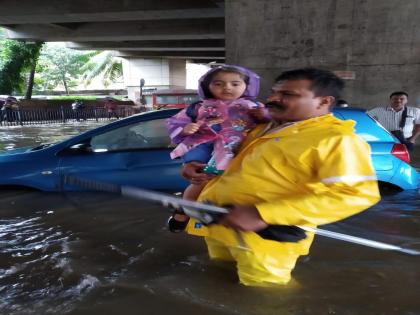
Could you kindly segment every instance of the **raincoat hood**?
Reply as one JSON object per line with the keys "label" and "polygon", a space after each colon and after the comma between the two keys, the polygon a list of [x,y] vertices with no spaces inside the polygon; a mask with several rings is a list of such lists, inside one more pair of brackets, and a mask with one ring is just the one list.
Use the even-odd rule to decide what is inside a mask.
{"label": "raincoat hood", "polygon": [[211,69],[199,79],[198,95],[202,99],[210,98],[206,94],[207,87],[203,86],[205,79],[210,75],[216,71],[226,68],[234,68],[245,75],[249,77],[249,82],[245,91],[242,96],[253,99],[257,97],[259,92],[260,84],[260,77],[255,73],[245,68],[233,65],[225,65],[221,66],[215,67]]}

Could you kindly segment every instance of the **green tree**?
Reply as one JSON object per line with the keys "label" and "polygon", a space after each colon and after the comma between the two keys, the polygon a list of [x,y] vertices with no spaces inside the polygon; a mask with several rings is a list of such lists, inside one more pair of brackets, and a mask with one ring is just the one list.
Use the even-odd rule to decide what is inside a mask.
{"label": "green tree", "polygon": [[93,79],[97,77],[100,77],[104,86],[107,87],[112,83],[123,77],[122,59],[117,57],[113,51],[95,51],[87,63],[80,69],[84,72],[83,79],[86,85],[90,84]]}
{"label": "green tree", "polygon": [[37,68],[37,74],[36,83],[38,88],[41,87],[41,90],[51,90],[59,86],[63,86],[68,95],[70,88],[77,85],[77,81],[83,72],[82,67],[90,58],[94,54],[91,52],[82,52],[66,48],[67,47],[52,44],[48,44],[42,49]]}
{"label": "green tree", "polygon": [[[27,85],[27,89],[26,95],[30,97],[32,93],[31,75],[33,76],[32,71],[35,67],[43,43],[39,42],[35,43],[26,43],[13,40],[5,39],[1,40],[0,55],[0,94],[13,94],[13,92],[22,92]],[[29,80],[28,79],[28,73],[30,73]],[[27,79],[30,83],[27,84]]]}

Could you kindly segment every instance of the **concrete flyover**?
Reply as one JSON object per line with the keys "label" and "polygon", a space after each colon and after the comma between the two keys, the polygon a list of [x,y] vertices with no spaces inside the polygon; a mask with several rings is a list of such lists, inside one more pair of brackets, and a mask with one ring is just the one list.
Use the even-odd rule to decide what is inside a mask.
{"label": "concrete flyover", "polygon": [[[0,24],[8,28],[10,38],[24,40],[67,41],[69,46],[78,49],[107,49],[118,50],[125,59],[165,58],[172,61],[172,69],[180,69],[180,64],[173,61],[190,60],[194,62],[224,62],[243,65],[256,71],[262,78],[262,99],[266,96],[274,77],[283,70],[305,66],[320,67],[335,71],[347,81],[346,98],[349,103],[364,107],[370,107],[387,103],[389,93],[395,90],[405,90],[409,93],[412,106],[420,104],[420,31],[420,0],[397,1],[393,0],[233,0],[126,0],[122,1],[108,0],[2,0],[1,5]],[[139,62],[138,66],[146,66],[147,62]]]}
{"label": "concrete flyover", "polygon": [[224,25],[224,1],[216,0],[179,0],[175,1],[167,0],[145,0],[141,1],[133,0],[118,1],[110,0],[95,1],[79,0],[63,0],[59,1],[43,0],[36,1],[26,0],[4,0],[1,6],[0,24],[8,29],[8,38],[27,41],[62,41],[69,42],[69,47],[77,49],[107,49],[118,50],[125,56],[176,58],[190,59],[194,61],[224,61],[225,38]]}
{"label": "concrete flyover", "polygon": [[186,75],[185,62],[196,63],[219,63],[225,61],[225,34],[224,1],[218,0],[126,0],[122,1],[108,0],[91,1],[87,0],[41,0],[37,1],[27,0],[6,0],[1,3],[0,25],[8,29],[8,38],[25,41],[66,42],[69,48],[81,50],[115,50],[118,56],[123,57],[124,81],[131,99],[138,100],[139,79],[144,77],[148,88],[160,88],[185,87]]}

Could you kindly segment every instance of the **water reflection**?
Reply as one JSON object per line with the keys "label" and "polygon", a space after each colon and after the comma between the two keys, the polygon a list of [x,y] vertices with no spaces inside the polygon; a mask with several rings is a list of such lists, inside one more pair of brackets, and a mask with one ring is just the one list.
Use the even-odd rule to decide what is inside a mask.
{"label": "water reflection", "polygon": [[[234,265],[208,261],[205,247],[201,239],[168,233],[165,228],[167,210],[155,205],[101,193],[47,193],[32,191],[2,190],[0,194],[0,308],[2,314],[195,314],[370,314],[420,314],[419,288],[420,270],[420,258],[368,248],[321,237],[316,238],[310,255],[301,259],[293,275],[294,279],[290,285],[276,289],[264,289],[248,288],[238,285]],[[381,202],[367,211],[324,228],[406,247],[420,249],[420,193],[414,190],[384,196]],[[10,145],[18,146],[53,141],[61,133],[80,132],[70,126],[68,130],[10,130]],[[82,126],[87,129],[93,126]]]}
{"label": "water reflection", "polygon": [[106,124],[106,121],[97,122],[89,121],[82,121],[78,122],[71,122],[63,124],[47,125],[7,126],[0,126],[0,150],[3,146],[4,149],[8,150],[20,147],[29,146],[35,146],[36,144],[49,143],[53,143],[67,138],[93,128]]}
{"label": "water reflection", "polygon": [[[0,229],[1,237],[0,306],[4,313],[13,314],[69,313],[74,314],[161,314],[169,309],[176,314],[314,314],[417,314],[420,309],[418,282],[420,278],[419,258],[345,243],[320,237],[315,241],[311,254],[300,261],[294,273],[295,280],[288,286],[278,289],[264,289],[246,288],[238,285],[233,265],[210,262],[207,258],[205,247],[199,238],[171,234],[165,230],[166,210],[154,205],[104,194],[84,193],[55,194],[51,193],[10,191],[0,193],[1,224]],[[379,205],[361,214],[325,228],[394,244],[420,249],[419,208],[407,207],[407,193],[395,196],[386,196]],[[420,200],[418,192],[408,194],[417,204]]]}

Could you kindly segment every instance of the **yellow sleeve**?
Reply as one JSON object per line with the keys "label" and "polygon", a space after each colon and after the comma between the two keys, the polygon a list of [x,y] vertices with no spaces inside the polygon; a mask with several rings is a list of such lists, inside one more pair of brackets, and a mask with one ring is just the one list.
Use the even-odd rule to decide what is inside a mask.
{"label": "yellow sleeve", "polygon": [[371,206],[380,200],[380,196],[376,179],[370,157],[370,149],[368,144],[354,135],[331,137],[320,142],[307,162],[313,167],[314,174],[312,182],[302,183],[305,193],[292,194],[286,198],[272,202],[266,202],[255,205],[264,221],[270,224],[301,225],[320,225],[334,222],[355,214]]}

